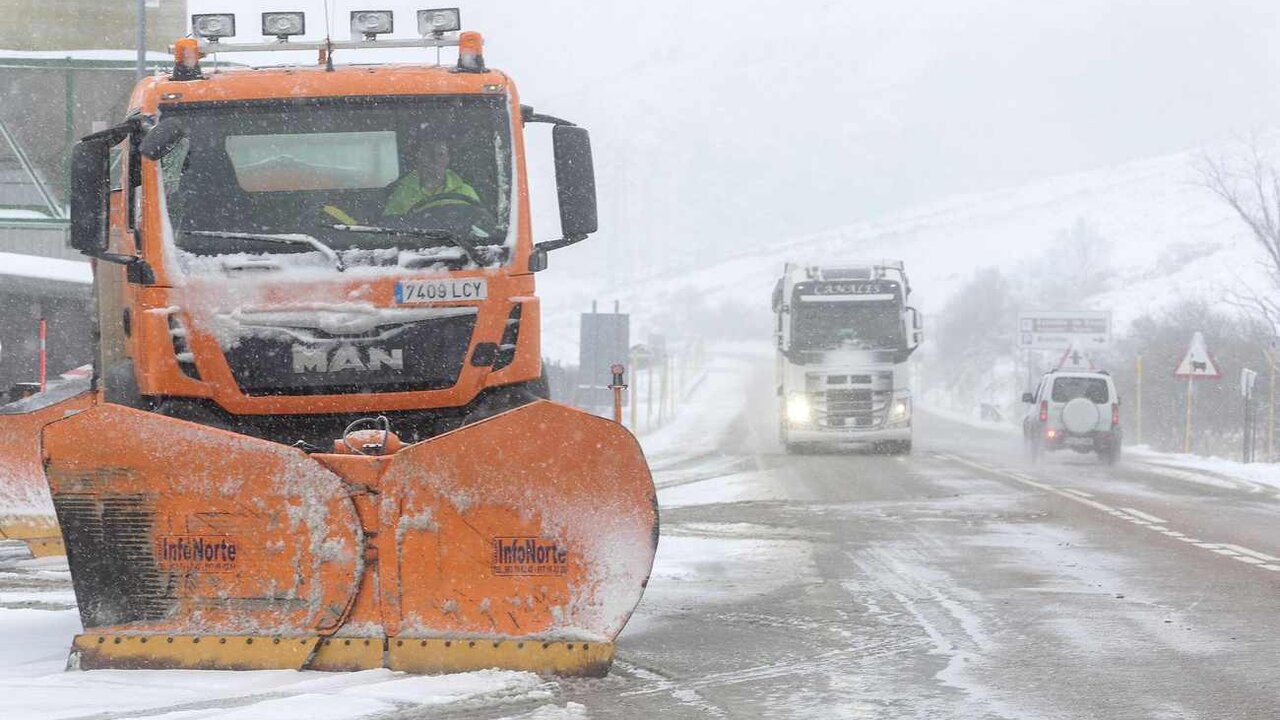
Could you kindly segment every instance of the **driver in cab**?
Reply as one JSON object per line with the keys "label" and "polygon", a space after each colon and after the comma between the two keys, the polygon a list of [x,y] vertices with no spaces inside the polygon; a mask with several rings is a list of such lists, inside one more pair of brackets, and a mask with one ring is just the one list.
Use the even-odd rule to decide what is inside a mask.
{"label": "driver in cab", "polygon": [[[430,137],[420,140],[415,157],[414,168],[391,184],[382,214],[384,219],[406,219],[446,208],[470,209],[481,207],[481,201],[475,189],[450,167],[450,153],[448,143],[442,139]],[[360,223],[347,212],[333,205],[324,205],[323,212],[339,224],[356,225]]]}
{"label": "driver in cab", "polygon": [[401,217],[441,207],[462,205],[469,206],[481,204],[475,189],[450,168],[450,155],[447,143],[440,139],[426,139],[420,143],[417,156],[416,168],[396,181],[393,185],[383,213],[384,217]]}

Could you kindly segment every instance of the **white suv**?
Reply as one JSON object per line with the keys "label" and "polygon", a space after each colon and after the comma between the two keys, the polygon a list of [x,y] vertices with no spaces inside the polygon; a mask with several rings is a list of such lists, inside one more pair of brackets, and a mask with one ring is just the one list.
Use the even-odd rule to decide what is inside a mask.
{"label": "white suv", "polygon": [[1050,371],[1043,376],[1036,391],[1024,394],[1022,400],[1030,406],[1023,420],[1023,432],[1028,451],[1033,460],[1038,460],[1044,451],[1070,449],[1081,453],[1096,452],[1102,461],[1112,465],[1119,459],[1122,439],[1119,421],[1119,399],[1111,376],[1105,372]]}

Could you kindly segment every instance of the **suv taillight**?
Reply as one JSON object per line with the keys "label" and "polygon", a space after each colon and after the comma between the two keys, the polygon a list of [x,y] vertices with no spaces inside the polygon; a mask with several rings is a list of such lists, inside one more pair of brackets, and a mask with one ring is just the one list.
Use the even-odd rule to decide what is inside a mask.
{"label": "suv taillight", "polygon": [[1113,428],[1118,427],[1120,420],[1119,407],[1120,407],[1118,403],[1113,403],[1112,408],[1111,423]]}
{"label": "suv taillight", "polygon": [[1048,404],[1047,400],[1043,400],[1040,405],[1039,418],[1041,422],[1047,422],[1048,418]]}

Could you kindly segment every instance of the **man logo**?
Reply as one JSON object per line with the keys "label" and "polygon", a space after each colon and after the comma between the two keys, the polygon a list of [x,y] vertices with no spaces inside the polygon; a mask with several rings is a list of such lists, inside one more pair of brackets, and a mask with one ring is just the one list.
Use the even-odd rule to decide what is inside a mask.
{"label": "man logo", "polygon": [[300,346],[293,346],[293,370],[294,374],[315,373],[332,373],[352,371],[373,372],[384,369],[396,371],[404,371],[403,349],[367,348],[362,356],[361,349],[353,346],[339,346],[331,352],[323,348]]}

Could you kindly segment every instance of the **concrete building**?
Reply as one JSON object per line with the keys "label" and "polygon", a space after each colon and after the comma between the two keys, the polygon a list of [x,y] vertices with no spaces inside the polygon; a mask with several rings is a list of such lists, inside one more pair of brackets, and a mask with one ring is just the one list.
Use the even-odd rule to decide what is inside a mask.
{"label": "concrete building", "polygon": [[[44,51],[55,50],[136,49],[137,27],[137,3],[133,0],[0,0],[0,12],[6,21],[0,24],[0,48],[10,50]],[[149,50],[162,51],[186,30],[186,4],[184,0],[148,0],[147,5],[147,45]]]}
{"label": "concrete building", "polygon": [[[66,217],[69,148],[77,138],[122,119],[135,76],[136,4],[127,0],[0,0],[0,11],[10,20],[0,25],[0,400],[14,384],[39,380],[41,319],[47,324],[47,370],[50,377],[91,361],[92,332],[89,264],[66,246],[68,224]],[[186,30],[186,6],[179,0],[162,0],[147,12],[150,69],[166,65],[165,47]]]}

